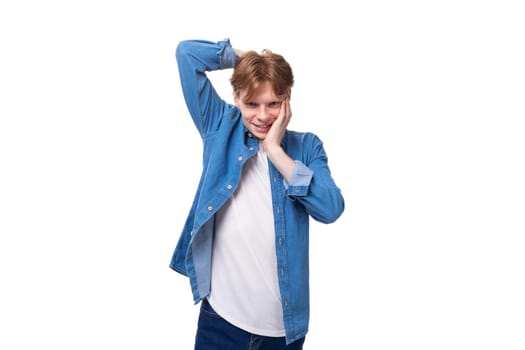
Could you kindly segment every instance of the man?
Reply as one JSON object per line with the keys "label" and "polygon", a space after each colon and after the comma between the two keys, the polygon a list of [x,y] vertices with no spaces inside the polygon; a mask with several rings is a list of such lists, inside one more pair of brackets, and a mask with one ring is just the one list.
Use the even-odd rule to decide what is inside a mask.
{"label": "man", "polygon": [[[215,42],[200,40],[187,40],[179,43],[176,54],[184,97],[190,114],[203,142],[203,171],[194,201],[170,265],[175,270],[189,277],[195,304],[202,301],[194,349],[302,349],[309,323],[309,277],[308,262],[309,218],[325,223],[332,223],[344,212],[344,199],[331,174],[322,142],[315,134],[287,130],[291,115],[290,99],[294,80],[291,67],[283,57],[268,50],[260,52],[234,50],[229,40]],[[230,81],[233,89],[234,104],[227,103],[218,95],[205,72],[234,68]]]}

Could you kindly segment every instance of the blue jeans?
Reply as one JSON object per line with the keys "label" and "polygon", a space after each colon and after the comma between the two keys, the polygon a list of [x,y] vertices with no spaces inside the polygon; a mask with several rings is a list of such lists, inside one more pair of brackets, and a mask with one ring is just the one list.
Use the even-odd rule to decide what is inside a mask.
{"label": "blue jeans", "polygon": [[201,303],[195,346],[194,350],[302,350],[305,339],[304,337],[286,346],[285,337],[269,337],[252,334],[232,325],[218,315],[205,298]]}

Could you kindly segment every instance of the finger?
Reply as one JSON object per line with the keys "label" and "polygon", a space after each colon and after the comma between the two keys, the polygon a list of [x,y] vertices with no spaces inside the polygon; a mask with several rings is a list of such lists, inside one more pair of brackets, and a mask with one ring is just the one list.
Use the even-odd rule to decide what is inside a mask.
{"label": "finger", "polygon": [[289,98],[286,98],[284,102],[285,117],[287,121],[288,120],[289,120],[291,116],[291,108],[289,100]]}
{"label": "finger", "polygon": [[281,105],[280,114],[282,118],[286,117],[286,112],[287,114],[286,108],[286,104],[284,100]]}
{"label": "finger", "polygon": [[282,101],[281,106],[278,117],[281,119],[286,119],[287,117],[287,106],[286,99]]}

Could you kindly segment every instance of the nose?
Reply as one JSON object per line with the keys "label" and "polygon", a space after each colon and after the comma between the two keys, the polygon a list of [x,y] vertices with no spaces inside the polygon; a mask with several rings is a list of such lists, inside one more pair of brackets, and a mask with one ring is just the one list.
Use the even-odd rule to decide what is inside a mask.
{"label": "nose", "polygon": [[261,105],[260,108],[258,115],[258,119],[262,121],[266,121],[272,118],[269,110],[267,106]]}

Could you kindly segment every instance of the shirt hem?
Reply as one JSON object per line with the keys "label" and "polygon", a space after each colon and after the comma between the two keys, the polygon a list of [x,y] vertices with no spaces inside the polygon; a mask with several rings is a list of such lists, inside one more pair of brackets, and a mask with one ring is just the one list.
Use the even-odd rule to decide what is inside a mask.
{"label": "shirt hem", "polygon": [[234,326],[252,334],[269,337],[285,337],[286,333],[285,329],[282,329],[282,331],[274,331],[254,328],[254,327],[245,326],[239,321],[233,319],[216,308],[208,298],[208,301],[217,314],[226,321]]}

